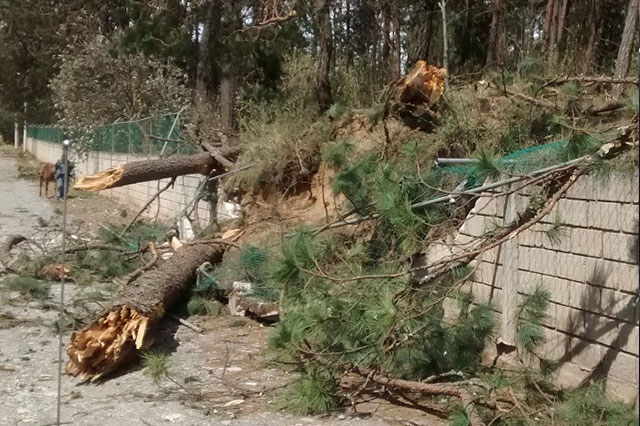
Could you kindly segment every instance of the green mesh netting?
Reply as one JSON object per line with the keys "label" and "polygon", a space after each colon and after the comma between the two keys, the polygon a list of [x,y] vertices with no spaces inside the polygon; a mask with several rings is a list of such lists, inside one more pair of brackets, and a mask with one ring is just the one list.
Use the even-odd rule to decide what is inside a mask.
{"label": "green mesh netting", "polygon": [[[572,154],[569,148],[569,140],[564,140],[531,147],[514,152],[499,159],[495,159],[496,166],[507,174],[527,174],[531,172],[561,163],[572,159]],[[475,163],[462,165],[439,165],[435,172],[444,176],[452,176],[458,179],[459,181],[466,180],[464,188],[466,190],[477,187],[483,184],[484,178],[483,173]],[[597,142],[596,138],[588,137],[587,143]]]}
{"label": "green mesh netting", "polygon": [[[136,121],[117,123],[98,127],[90,135],[92,150],[119,153],[137,153],[154,155],[162,153],[168,154],[189,154],[197,152],[196,149],[182,142],[176,142],[182,140],[182,130],[179,119],[176,119],[176,114],[160,115]],[[49,126],[29,125],[27,129],[27,136],[36,139],[60,144],[64,139],[68,129],[56,126]]]}

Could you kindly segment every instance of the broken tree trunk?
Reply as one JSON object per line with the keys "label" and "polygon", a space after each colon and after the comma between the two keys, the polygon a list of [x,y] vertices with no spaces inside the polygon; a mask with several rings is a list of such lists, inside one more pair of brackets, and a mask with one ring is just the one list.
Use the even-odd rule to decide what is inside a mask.
{"label": "broken tree trunk", "polygon": [[438,68],[428,64],[423,60],[419,60],[410,73],[397,82],[392,89],[391,95],[393,103],[393,111],[398,114],[409,127],[427,129],[431,127],[437,109],[437,105],[445,91],[445,76],[448,74],[444,68]]}
{"label": "broken tree trunk", "polygon": [[137,351],[146,349],[153,343],[155,327],[167,309],[188,290],[197,269],[204,262],[220,262],[227,245],[219,244],[203,244],[193,243],[182,247],[170,258],[156,269],[147,271],[129,285],[120,288],[109,308],[96,320],[82,330],[73,334],[67,349],[69,360],[66,366],[66,372],[73,376],[81,376],[96,381],[134,359]]}
{"label": "broken tree trunk", "polygon": [[207,175],[214,171],[214,175],[224,172],[224,167],[209,153],[202,153],[186,156],[178,156],[160,159],[137,161],[123,164],[117,167],[108,169],[93,175],[83,177],[74,185],[75,189],[90,191],[100,191],[136,183],[175,177],[190,174],[198,174]]}

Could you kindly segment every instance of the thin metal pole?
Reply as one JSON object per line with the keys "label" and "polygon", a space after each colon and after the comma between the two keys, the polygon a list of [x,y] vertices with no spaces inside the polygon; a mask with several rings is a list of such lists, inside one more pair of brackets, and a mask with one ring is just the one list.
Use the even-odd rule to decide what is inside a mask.
{"label": "thin metal pole", "polygon": [[[166,138],[170,139],[180,115],[184,109],[185,108],[181,108],[176,115],[172,125],[168,133]],[[162,158],[166,148],[169,141],[167,140],[164,144],[162,149],[160,153],[160,158]]]}
{"label": "thin metal pole", "polygon": [[56,425],[59,426],[61,423],[61,390],[62,368],[62,339],[64,315],[64,295],[66,274],[65,269],[66,253],[65,255],[66,245],[67,206],[67,190],[69,179],[68,155],[70,142],[66,139],[63,143],[63,171],[64,175],[63,182],[63,204],[62,227],[61,262],[62,266],[61,281],[60,304],[60,308],[58,324],[58,362],[57,385],[57,404]]}

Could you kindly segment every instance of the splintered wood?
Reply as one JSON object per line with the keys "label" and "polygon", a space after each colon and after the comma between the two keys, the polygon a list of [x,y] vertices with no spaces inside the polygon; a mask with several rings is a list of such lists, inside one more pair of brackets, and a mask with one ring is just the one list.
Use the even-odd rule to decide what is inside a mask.
{"label": "splintered wood", "polygon": [[139,313],[124,305],[118,309],[112,310],[100,318],[89,327],[73,335],[70,343],[67,348],[67,353],[70,359],[66,366],[66,372],[73,376],[81,376],[95,381],[127,362],[135,355],[136,351],[148,348],[154,340],[147,335],[150,318]]}
{"label": "splintered wood", "polygon": [[82,177],[77,182],[74,186],[75,189],[95,192],[110,188],[121,179],[123,172],[123,167],[119,165],[119,167],[107,169],[96,174]]}

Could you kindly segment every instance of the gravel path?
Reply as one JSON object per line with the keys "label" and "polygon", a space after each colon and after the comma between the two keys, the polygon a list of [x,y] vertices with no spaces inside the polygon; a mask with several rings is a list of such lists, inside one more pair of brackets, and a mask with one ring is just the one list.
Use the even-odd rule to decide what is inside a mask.
{"label": "gravel path", "polygon": [[[277,392],[290,378],[284,371],[266,366],[265,360],[267,328],[247,319],[239,321],[235,316],[189,318],[206,331],[201,335],[171,321],[163,324],[153,349],[170,355],[169,373],[174,381],[164,380],[156,385],[139,365],[99,385],[79,384],[77,380],[66,376],[62,377],[62,420],[64,424],[112,426],[177,424],[190,426],[211,425],[252,426],[313,425],[331,426],[336,425],[379,426],[389,424],[407,424],[402,421],[393,421],[395,414],[385,416],[351,417],[340,413],[322,417],[300,417],[274,411]],[[45,300],[26,299],[18,293],[10,291],[5,284],[8,277],[0,275],[0,425],[54,425],[56,417],[57,334],[53,326],[57,317],[56,304],[59,299],[60,284],[52,284],[50,298]],[[54,213],[51,202],[39,197],[37,183],[18,178],[15,158],[5,150],[0,150],[0,236],[18,232],[31,238],[49,241],[59,228],[59,216]],[[74,313],[98,308],[95,294],[108,291],[108,287],[97,285],[82,289],[68,283],[66,301],[69,309]],[[441,425],[440,419],[430,420],[419,414],[410,424]],[[64,345],[69,339],[70,331],[63,336]]]}

